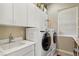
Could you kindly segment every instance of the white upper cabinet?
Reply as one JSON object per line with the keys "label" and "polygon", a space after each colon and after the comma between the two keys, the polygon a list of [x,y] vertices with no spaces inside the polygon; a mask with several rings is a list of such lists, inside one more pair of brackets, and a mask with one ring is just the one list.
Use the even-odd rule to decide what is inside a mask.
{"label": "white upper cabinet", "polygon": [[13,14],[12,9],[12,4],[10,3],[0,3],[0,24],[9,25],[11,25],[13,20],[12,19],[12,12]]}
{"label": "white upper cabinet", "polygon": [[78,7],[74,7],[72,8],[66,9],[59,12],[58,17],[58,27],[60,28],[58,28],[60,36],[61,35],[78,35]]}
{"label": "white upper cabinet", "polygon": [[[46,25],[45,24],[46,19],[47,21],[47,17],[46,13],[45,13],[41,10],[35,5],[31,3],[12,3],[14,4],[10,3],[1,3],[0,6],[0,24],[1,24],[5,25],[3,24],[8,25],[20,26],[27,27],[39,27],[44,28]],[[41,26],[42,26],[43,27],[41,27]]]}
{"label": "white upper cabinet", "polygon": [[40,13],[38,8],[33,4],[28,4],[28,20],[27,25],[31,27],[39,27],[39,23],[41,22],[38,21],[42,20],[40,18]]}
{"label": "white upper cabinet", "polygon": [[28,4],[28,24],[27,22],[28,26],[35,27],[45,28],[46,24],[45,22],[47,19],[47,14],[43,12],[43,11],[33,4]]}
{"label": "white upper cabinet", "polygon": [[27,24],[27,15],[28,17],[27,12],[27,7],[25,3],[18,3],[16,4],[17,3],[13,4],[14,8],[13,6],[14,11],[13,9],[14,13],[14,24],[16,24],[18,26],[26,26]]}

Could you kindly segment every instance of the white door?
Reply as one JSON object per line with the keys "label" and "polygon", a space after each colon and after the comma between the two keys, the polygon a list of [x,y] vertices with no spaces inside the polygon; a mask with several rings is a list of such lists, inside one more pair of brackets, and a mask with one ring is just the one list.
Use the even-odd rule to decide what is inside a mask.
{"label": "white door", "polygon": [[26,26],[27,24],[27,7],[25,3],[15,3],[14,6],[14,24],[16,24],[18,26]]}
{"label": "white door", "polygon": [[12,4],[10,3],[0,3],[0,24],[2,24],[11,25],[12,23]]}

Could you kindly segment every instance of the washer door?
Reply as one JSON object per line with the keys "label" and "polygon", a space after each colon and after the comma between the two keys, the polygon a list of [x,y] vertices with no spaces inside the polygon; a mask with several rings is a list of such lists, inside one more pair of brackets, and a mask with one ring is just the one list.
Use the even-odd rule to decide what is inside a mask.
{"label": "washer door", "polygon": [[50,47],[51,43],[51,38],[49,33],[47,32],[46,32],[43,37],[42,42],[42,46],[43,50],[48,51]]}

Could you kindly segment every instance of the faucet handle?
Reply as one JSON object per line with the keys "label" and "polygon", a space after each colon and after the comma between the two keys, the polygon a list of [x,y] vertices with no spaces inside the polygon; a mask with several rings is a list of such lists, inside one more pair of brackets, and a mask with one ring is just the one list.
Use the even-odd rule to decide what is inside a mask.
{"label": "faucet handle", "polygon": [[13,39],[12,33],[10,33],[9,38],[9,39]]}

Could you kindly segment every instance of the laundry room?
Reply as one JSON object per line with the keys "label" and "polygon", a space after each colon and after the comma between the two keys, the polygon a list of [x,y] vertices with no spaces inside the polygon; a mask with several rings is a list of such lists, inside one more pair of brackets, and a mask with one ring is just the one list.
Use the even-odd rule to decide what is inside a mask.
{"label": "laundry room", "polygon": [[78,20],[79,13],[78,15],[79,11],[79,3],[0,3],[0,56],[79,56],[79,18]]}

